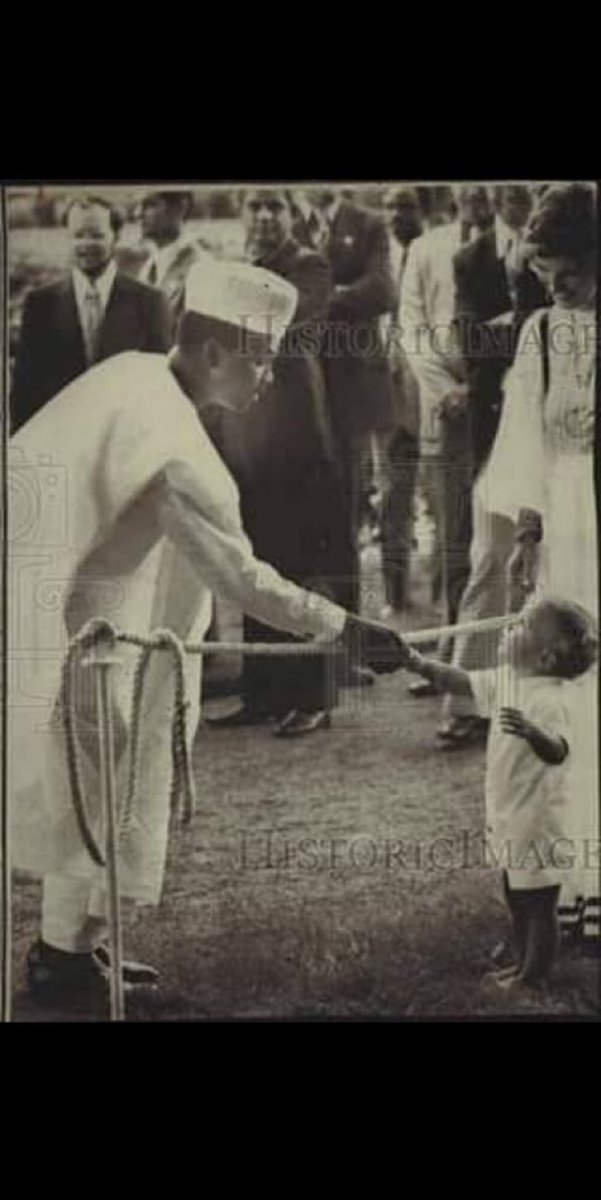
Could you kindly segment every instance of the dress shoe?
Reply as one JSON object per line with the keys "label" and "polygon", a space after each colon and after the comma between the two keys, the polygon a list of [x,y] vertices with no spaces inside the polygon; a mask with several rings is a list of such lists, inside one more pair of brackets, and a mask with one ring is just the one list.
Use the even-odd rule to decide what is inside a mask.
{"label": "dress shoe", "polygon": [[487,741],[490,723],[487,719],[476,716],[456,717],[439,728],[436,733],[436,737],[441,743],[442,749],[449,750],[475,745],[485,745]]}
{"label": "dress shoe", "polygon": [[424,698],[439,695],[438,689],[429,680],[419,680],[410,683],[407,689],[409,695],[413,698]]}
{"label": "dress shoe", "polygon": [[[108,952],[104,963],[98,953],[68,953],[47,945],[41,939],[30,948],[27,958],[27,980],[31,996],[40,1005],[68,1009],[107,1009],[110,996],[111,967]],[[139,1000],[154,998],[159,994],[156,983],[157,973],[142,964],[123,964],[123,992],[126,999]],[[146,975],[146,983],[140,979],[141,972]]]}
{"label": "dress shoe", "polygon": [[[149,965],[130,960],[123,960],[121,965],[124,984],[152,984],[158,982],[159,974],[157,969]],[[100,965],[101,970],[110,971],[111,967],[111,960],[109,948],[106,944],[102,943],[93,952],[93,956]]]}
{"label": "dress shoe", "polygon": [[207,726],[213,729],[223,729],[234,728],[264,724],[270,722],[273,718],[271,714],[256,710],[244,705],[243,706],[224,716],[209,717],[205,716],[204,720]]}
{"label": "dress shoe", "polygon": [[309,712],[300,710],[292,710],[281,722],[273,736],[286,737],[293,737],[306,735],[321,729],[330,729],[331,719],[329,712],[322,710],[317,710]]}

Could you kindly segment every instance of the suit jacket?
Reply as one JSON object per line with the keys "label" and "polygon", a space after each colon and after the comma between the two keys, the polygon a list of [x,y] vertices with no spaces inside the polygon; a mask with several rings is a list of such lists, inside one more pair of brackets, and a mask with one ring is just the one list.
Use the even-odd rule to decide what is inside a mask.
{"label": "suit jacket", "polygon": [[297,309],[273,364],[273,382],[248,413],[241,416],[226,414],[223,423],[225,438],[224,455],[241,485],[265,487],[268,482],[280,481],[293,486],[306,469],[317,461],[329,461],[332,455],[330,431],[323,378],[320,361],[320,324],[327,314],[331,290],[331,276],[327,262],[319,253],[301,246],[291,237],[274,255],[260,260],[257,264],[292,282],[299,291]]}
{"label": "suit jacket", "polygon": [[339,531],[344,525],[343,498],[335,467],[331,430],[320,357],[321,324],[327,313],[331,292],[331,275],[325,257],[290,238],[276,253],[258,264],[292,282],[300,291],[296,312],[273,364],[273,382],[246,415],[222,413],[218,428],[213,424],[211,432],[241,490],[243,518],[257,552],[294,579],[322,579],[333,572]]}
{"label": "suit jacket", "polygon": [[[21,426],[65,386],[88,369],[72,276],[68,274],[63,280],[29,292],[25,303],[15,364],[11,408],[11,424],[13,432]],[[128,350],[164,352],[171,347],[171,320],[167,303],[161,293],[117,271],[100,331],[97,356],[98,362]]]}
{"label": "suit jacket", "polygon": [[378,319],[394,305],[394,289],[391,275],[388,235],[381,217],[345,200],[336,213],[325,249],[330,263],[334,285],[345,290],[334,291],[328,311],[328,329],[324,340],[323,359],[334,428],[343,434],[393,428],[395,422],[390,368],[381,335]]}
{"label": "suit jacket", "polygon": [[[498,257],[494,228],[459,251],[454,262],[456,290],[456,313],[465,363],[469,391],[472,438],[476,471],[480,468],[488,455],[495,437],[501,413],[503,376],[513,360],[518,336],[524,321],[532,312],[550,302],[546,290],[535,274],[527,267],[518,275],[515,284],[515,299],[511,296],[504,261]],[[486,324],[504,314],[508,315],[507,322],[494,325]]]}

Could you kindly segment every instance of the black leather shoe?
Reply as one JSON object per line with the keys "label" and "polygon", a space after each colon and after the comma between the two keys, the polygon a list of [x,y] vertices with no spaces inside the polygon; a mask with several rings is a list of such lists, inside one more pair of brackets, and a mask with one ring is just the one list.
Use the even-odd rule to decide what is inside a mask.
{"label": "black leather shoe", "polygon": [[242,707],[224,716],[212,717],[205,716],[204,720],[207,726],[212,729],[225,729],[264,724],[270,722],[273,718],[271,714],[258,711],[243,705]]}
{"label": "black leather shoe", "polygon": [[407,690],[409,695],[413,698],[424,698],[439,695],[437,688],[430,681],[421,679],[413,682],[409,684]]}
{"label": "black leather shoe", "polygon": [[[122,976],[125,984],[155,984],[159,978],[159,971],[149,965],[130,960],[122,960]],[[93,955],[103,971],[110,971],[111,967],[110,949],[104,943],[94,949]]]}
{"label": "black leather shoe", "polygon": [[306,735],[321,729],[329,729],[331,724],[331,717],[327,711],[319,710],[308,712],[293,709],[282,721],[274,732],[274,736],[285,737],[293,737]]}
{"label": "black leather shoe", "polygon": [[[30,948],[27,958],[27,977],[30,994],[39,1005],[50,1007],[59,1007],[67,1010],[84,1009],[107,1012],[110,995],[110,967],[102,964],[96,954],[71,954],[47,945],[40,940]],[[127,981],[124,973],[123,989],[126,1000],[142,1000],[156,997],[158,992],[157,984]]]}

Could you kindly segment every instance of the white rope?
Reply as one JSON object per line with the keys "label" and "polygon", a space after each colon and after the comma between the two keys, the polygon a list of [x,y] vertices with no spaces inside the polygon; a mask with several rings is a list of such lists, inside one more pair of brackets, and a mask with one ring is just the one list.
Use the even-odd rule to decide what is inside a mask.
{"label": "white rope", "polygon": [[[332,642],[314,640],[300,643],[290,642],[275,643],[217,642],[187,643],[183,647],[186,653],[195,654],[234,653],[246,656],[287,657],[293,656],[322,655],[344,652],[344,647]],[[452,624],[417,630],[397,631],[407,645],[418,645],[435,641],[444,636],[461,636],[473,633],[499,630],[515,623],[519,618],[519,614],[512,614],[504,616],[494,617],[459,624]],[[145,648],[150,644],[148,639],[135,635],[117,632],[116,639],[124,643]],[[166,649],[166,646],[158,646],[157,649]]]}

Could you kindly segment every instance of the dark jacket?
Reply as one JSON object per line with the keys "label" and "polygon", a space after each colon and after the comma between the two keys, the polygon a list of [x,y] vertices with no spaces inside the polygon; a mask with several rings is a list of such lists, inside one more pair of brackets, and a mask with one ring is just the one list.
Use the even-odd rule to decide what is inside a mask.
{"label": "dark jacket", "polygon": [[[475,466],[477,471],[486,459],[493,443],[499,423],[502,400],[502,379],[513,360],[520,330],[525,320],[532,312],[550,302],[545,289],[533,272],[527,266],[516,279],[514,304],[510,292],[504,262],[498,257],[495,232],[491,230],[458,252],[454,261],[456,292],[456,314],[466,365]],[[490,326],[486,323],[508,313],[508,323]]]}
{"label": "dark jacket", "polygon": [[295,581],[304,582],[337,574],[338,541],[344,521],[342,492],[336,472],[321,363],[319,358],[321,323],[326,314],[331,292],[330,269],[322,255],[290,239],[276,254],[258,264],[292,282],[300,290],[297,310],[273,365],[273,383],[249,411],[241,416],[225,413],[215,439],[240,488],[243,519],[257,553]]}
{"label": "dark jacket", "polygon": [[[26,299],[15,364],[11,405],[11,427],[14,432],[48,401],[88,367],[72,278],[71,273],[59,282],[31,291]],[[160,292],[117,272],[109,298],[99,339],[98,362],[127,350],[140,350],[150,352],[166,352],[171,346],[171,319],[167,302]]]}
{"label": "dark jacket", "polygon": [[273,383],[248,413],[241,416],[226,415],[224,425],[226,440],[224,455],[241,486],[260,486],[263,490],[269,482],[281,481],[292,486],[317,462],[328,461],[332,454],[323,375],[319,358],[321,324],[327,313],[331,290],[331,275],[325,259],[315,251],[301,247],[292,237],[273,255],[256,263],[292,283],[298,288],[299,296],[296,312],[283,340],[273,366]]}
{"label": "dark jacket", "polygon": [[390,369],[381,335],[379,318],[393,307],[394,287],[391,275],[388,237],[384,222],[375,214],[345,200],[336,213],[326,247],[335,289],[328,311],[329,328],[324,342],[323,360],[334,427],[343,434],[393,428],[395,421]]}

